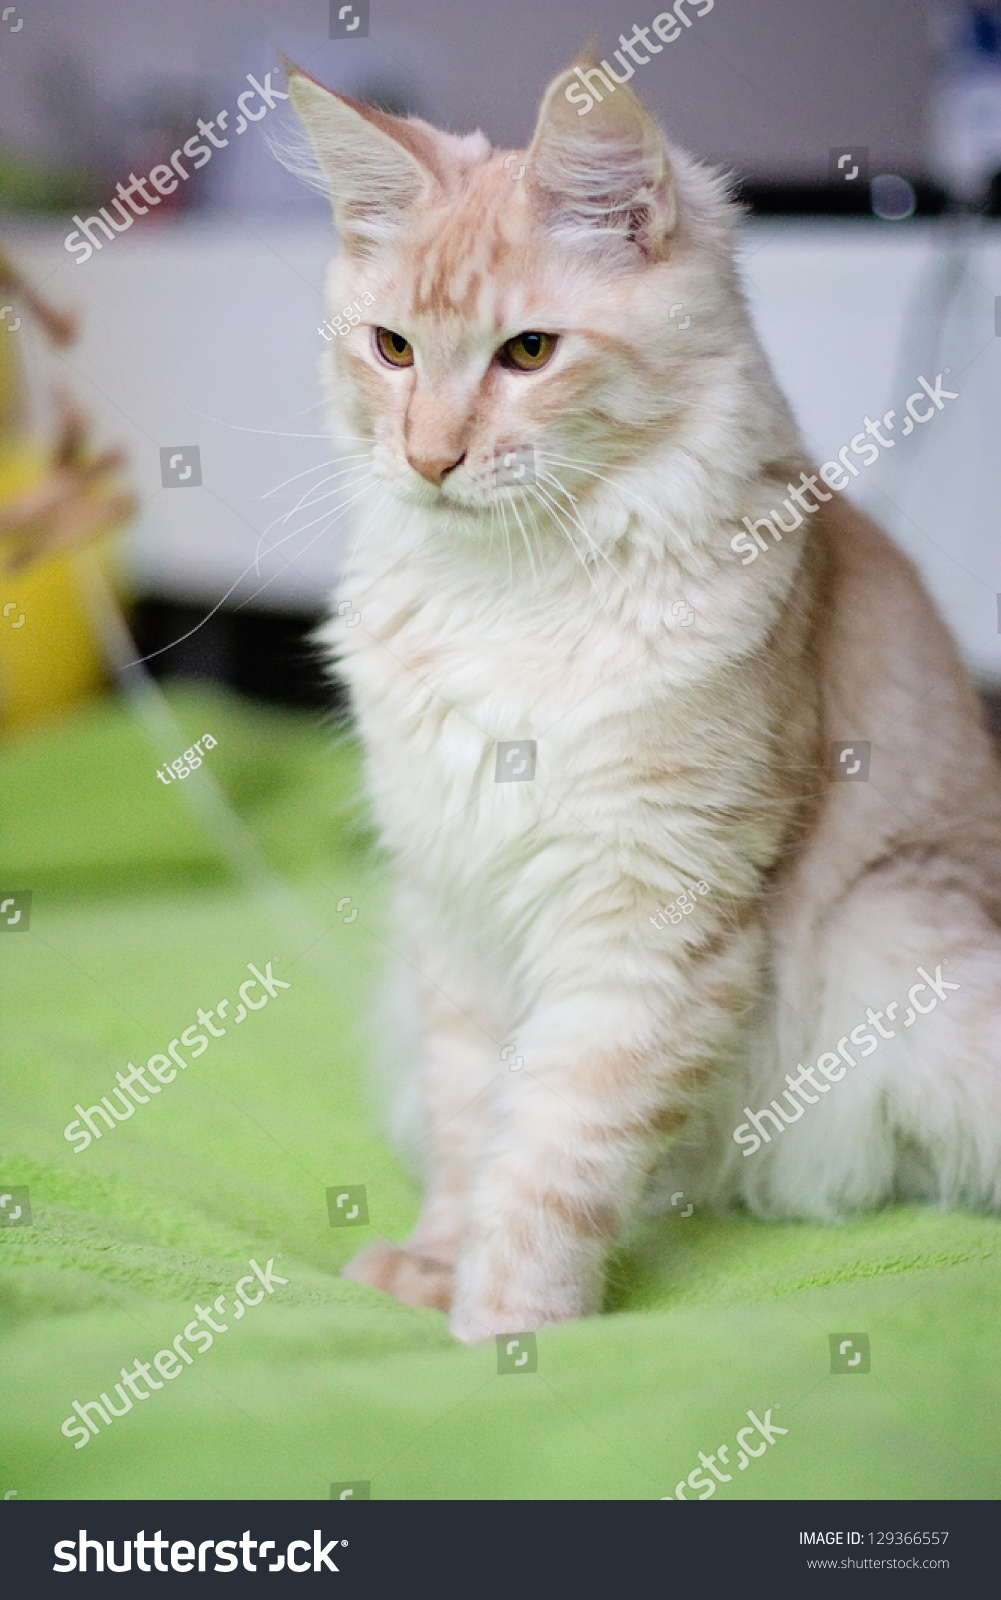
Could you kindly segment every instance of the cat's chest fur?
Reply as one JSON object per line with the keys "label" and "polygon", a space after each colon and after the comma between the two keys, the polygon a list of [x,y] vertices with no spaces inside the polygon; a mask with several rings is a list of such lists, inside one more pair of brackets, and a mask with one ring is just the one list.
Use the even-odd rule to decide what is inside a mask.
{"label": "cat's chest fur", "polygon": [[[492,574],[432,573],[413,561],[393,568],[374,559],[351,575],[359,621],[332,626],[364,737],[369,788],[385,844],[404,861],[405,877],[431,894],[496,922],[506,901],[521,919],[527,903],[535,908],[537,937],[549,933],[544,907],[614,893],[639,905],[645,892],[668,894],[705,875],[739,892],[773,848],[781,818],[762,819],[761,798],[772,780],[765,763],[746,762],[747,723],[768,720],[768,665],[754,654],[768,633],[774,604],[748,605],[748,585],[734,586],[732,570],[709,571],[689,586],[692,616],[677,615],[678,572],[653,569],[627,591],[602,575],[548,586],[527,576],[508,588]],[[534,741],[535,776],[518,780],[498,762],[498,743]]]}

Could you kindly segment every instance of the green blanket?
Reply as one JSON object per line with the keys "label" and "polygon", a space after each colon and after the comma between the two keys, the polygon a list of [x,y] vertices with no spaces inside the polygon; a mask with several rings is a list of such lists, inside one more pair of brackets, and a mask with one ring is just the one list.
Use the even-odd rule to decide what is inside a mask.
{"label": "green blanket", "polygon": [[[366,1017],[390,941],[383,869],[364,830],[353,745],[309,716],[256,709],[221,693],[172,692],[185,743],[157,752],[126,707],[112,699],[7,744],[0,758],[2,894],[31,890],[30,926],[0,930],[2,1150],[0,1185],[1,1493],[26,1498],[328,1498],[332,1485],[374,1498],[664,1498],[692,1474],[686,1497],[752,1498],[988,1498],[998,1494],[997,1220],[907,1207],[831,1228],[681,1214],[637,1224],[612,1261],[606,1315],[537,1335],[537,1370],[519,1343],[501,1373],[496,1346],[457,1347],[438,1313],[407,1308],[338,1276],[338,1268],[370,1238],[402,1239],[418,1211],[417,1189],[384,1140],[366,1083]],[[289,891],[241,885],[192,806],[202,773],[164,785],[156,768],[206,732],[218,741],[204,761]],[[160,1053],[157,1089],[110,1129],[91,1108],[130,1070]],[[85,1149],[77,1104],[101,1133]],[[715,1462],[718,1479],[698,1467],[700,1451]]]}

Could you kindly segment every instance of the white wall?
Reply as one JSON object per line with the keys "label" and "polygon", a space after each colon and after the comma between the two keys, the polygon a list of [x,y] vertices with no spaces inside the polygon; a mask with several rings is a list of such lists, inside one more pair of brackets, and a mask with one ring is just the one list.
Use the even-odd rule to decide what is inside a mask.
{"label": "white wall", "polygon": [[[245,76],[284,50],[334,87],[360,78],[403,85],[431,118],[459,132],[482,126],[495,143],[520,145],[528,135],[541,88],[593,36],[605,54],[636,24],[648,24],[666,0],[373,0],[369,39],[331,42],[327,0],[171,0],[170,5],[133,0],[24,0],[25,27],[15,36],[0,36],[0,140],[65,155],[77,153],[89,95],[102,125],[98,136],[112,146],[133,96],[157,84],[201,85],[206,117]],[[760,175],[826,175],[829,147],[846,141],[868,144],[876,171],[922,167],[926,94],[932,62],[930,19],[943,0],[715,0],[714,9],[636,74],[634,85],[678,140],[706,158],[728,162]]]}
{"label": "white wall", "polygon": [[[317,529],[303,528],[274,556],[258,556],[260,539],[274,517],[290,510],[306,478],[263,500],[283,479],[330,458],[317,411],[323,269],[333,241],[328,223],[320,220],[233,222],[208,217],[185,225],[137,225],[81,267],[62,248],[62,229],[24,229],[13,241],[18,258],[57,303],[77,303],[85,313],[83,341],[66,356],[66,375],[108,439],[125,443],[145,508],[129,547],[136,579],[145,589],[213,604],[235,582],[235,599],[277,608],[313,606],[334,580],[340,554],[339,529],[311,544]],[[895,430],[893,447],[862,474],[851,490],[917,560],[979,678],[1001,684],[997,594],[1001,592],[1001,449],[1001,341],[994,336],[994,294],[1001,291],[1001,224],[988,224],[965,241],[946,223],[750,223],[743,238],[744,270],[757,327],[818,461],[831,457],[871,419],[896,409],[900,430],[907,395],[948,367],[946,386],[960,395],[906,440]],[[165,490],[160,486],[159,448],[198,443],[202,454],[203,488]],[[280,526],[265,536],[270,545],[289,530]],[[309,519],[300,512],[289,526],[298,530]]]}

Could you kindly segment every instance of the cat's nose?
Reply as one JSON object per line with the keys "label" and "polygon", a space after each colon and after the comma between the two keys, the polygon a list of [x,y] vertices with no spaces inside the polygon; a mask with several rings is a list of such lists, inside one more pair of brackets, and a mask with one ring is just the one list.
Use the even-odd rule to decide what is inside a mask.
{"label": "cat's nose", "polygon": [[426,480],[437,486],[441,485],[446,476],[465,461],[467,453],[463,452],[458,458],[423,458],[408,454],[407,459],[410,466]]}

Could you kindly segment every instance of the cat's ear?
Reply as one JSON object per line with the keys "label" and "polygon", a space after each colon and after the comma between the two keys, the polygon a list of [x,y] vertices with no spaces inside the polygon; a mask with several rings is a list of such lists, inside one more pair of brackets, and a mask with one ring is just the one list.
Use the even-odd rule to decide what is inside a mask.
{"label": "cat's ear", "polygon": [[332,201],[336,225],[345,243],[361,248],[386,241],[404,224],[408,214],[425,199],[434,182],[434,172],[427,158],[433,154],[432,131],[412,120],[405,120],[360,104],[324,88],[291,62],[286,62],[289,93],[295,110],[304,125]]}
{"label": "cat's ear", "polygon": [[606,238],[632,241],[649,259],[661,259],[677,220],[677,200],[671,163],[657,122],[628,87],[615,84],[601,67],[587,62],[563,72],[552,81],[543,99],[527,162],[529,186],[547,224],[565,236],[591,246]]}

